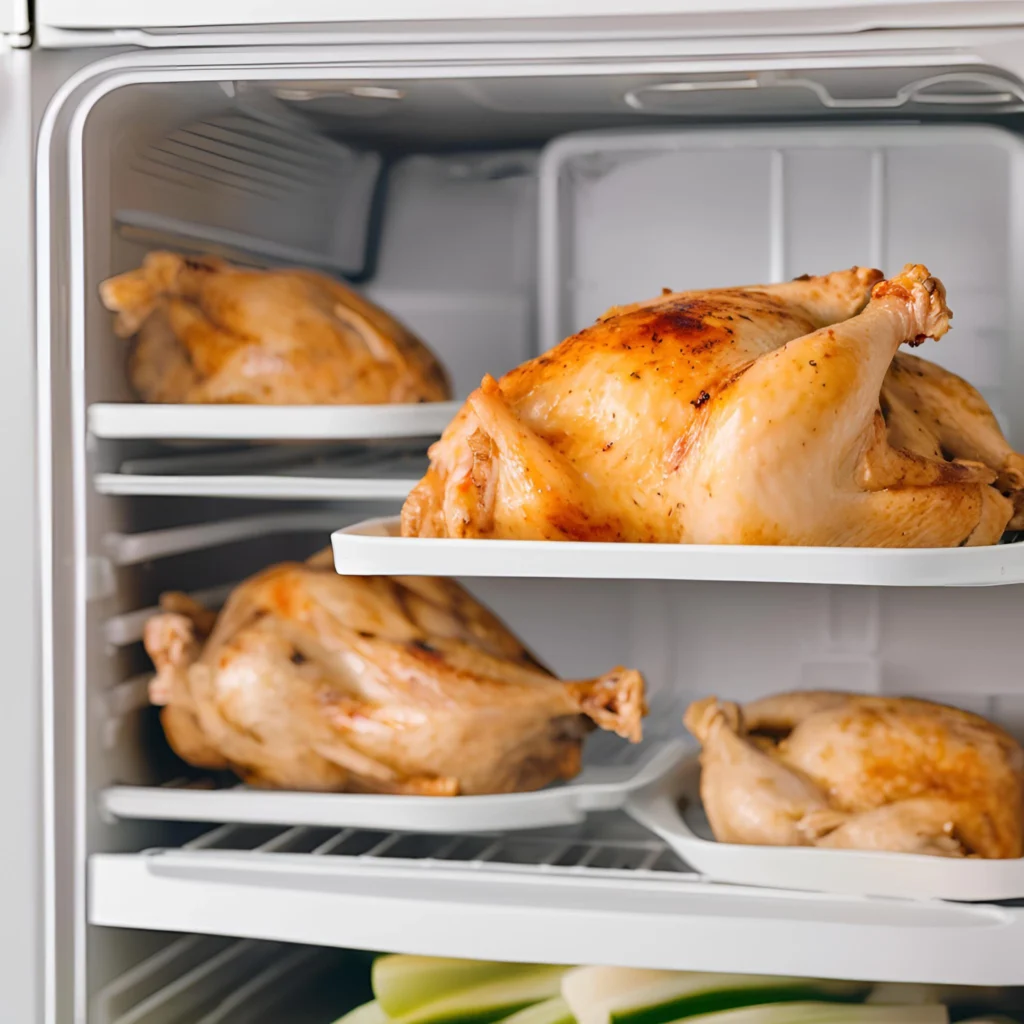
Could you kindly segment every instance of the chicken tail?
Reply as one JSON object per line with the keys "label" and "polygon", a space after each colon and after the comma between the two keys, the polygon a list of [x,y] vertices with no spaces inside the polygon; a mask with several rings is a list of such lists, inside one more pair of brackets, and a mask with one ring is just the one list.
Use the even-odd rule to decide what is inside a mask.
{"label": "chicken tail", "polygon": [[580,711],[588,717],[600,728],[612,732],[635,743],[642,739],[642,719],[648,710],[643,676],[637,671],[619,666],[596,679],[567,683],[570,692],[578,703]]}

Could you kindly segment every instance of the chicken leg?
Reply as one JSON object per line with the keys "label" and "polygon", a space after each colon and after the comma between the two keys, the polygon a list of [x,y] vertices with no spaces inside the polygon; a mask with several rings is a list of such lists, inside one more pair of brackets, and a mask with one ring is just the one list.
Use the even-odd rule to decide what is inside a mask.
{"label": "chicken leg", "polygon": [[744,735],[740,709],[734,704],[708,698],[690,706],[684,720],[687,727],[701,742],[701,792],[704,808],[716,839],[723,842],[763,845],[811,845],[811,840],[799,826],[809,813],[829,810],[823,794],[813,782],[770,757]]}

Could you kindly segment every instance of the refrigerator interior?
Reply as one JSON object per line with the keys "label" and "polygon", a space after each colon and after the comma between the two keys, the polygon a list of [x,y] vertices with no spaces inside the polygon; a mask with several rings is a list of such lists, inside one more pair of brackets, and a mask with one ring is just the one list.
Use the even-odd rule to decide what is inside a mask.
{"label": "refrigerator interior", "polygon": [[[362,467],[373,481],[354,498],[281,485],[276,451],[223,459],[224,440],[175,445],[132,430],[125,342],[115,337],[97,286],[156,248],[218,253],[256,266],[290,262],[345,275],[420,333],[452,372],[457,398],[541,350],[539,283],[537,166],[544,145],[566,132],[596,128],[862,122],[992,123],[1016,131],[1024,88],[1007,68],[922,63],[754,70],[742,76],[620,66],[580,70],[352,69],[298,52],[284,55],[129,58],[72,86],[44,123],[39,161],[40,386],[43,511],[49,523],[43,576],[48,782],[52,786],[57,992],[68,1017],[93,1024],[262,1017],[166,1015],[147,1001],[171,979],[199,975],[221,998],[266,962],[319,970],[339,946],[467,956],[791,973],[795,957],[817,976],[994,984],[1022,981],[1013,951],[1024,925],[1016,906],[917,904],[748,890],[705,883],[648,833],[613,814],[544,833],[451,836],[119,819],[103,809],[109,787],[169,784],[193,774],[167,748],[145,689],[152,669],[140,643],[143,623],[165,589],[183,589],[216,606],[234,583],[275,560],[312,555],[340,525],[398,511],[404,481],[416,480],[421,465],[381,444],[312,435],[284,461],[317,478]],[[789,688],[836,688],[932,697],[983,713],[1024,736],[1024,700],[1015,648],[1019,587],[891,589],[761,583],[467,579],[466,583],[559,673],[578,678],[620,663],[640,668],[675,720],[688,699],[711,692],[740,700]],[[971,167],[935,178],[934,205],[957,204],[957,219],[896,223],[897,246],[944,278],[954,307],[964,292],[983,327],[976,364],[963,346],[949,365],[980,377],[1016,444],[1024,443],[1024,405],[1002,382],[1018,342],[1011,313],[1022,269],[1007,240],[1009,188],[993,167],[978,182]],[[655,264],[630,257],[675,198],[693,212],[706,200],[667,179],[601,201],[620,204],[635,238],[599,249],[601,267],[562,282],[587,314],[659,287],[737,283],[697,255],[716,239],[713,215],[692,222],[699,238],[657,236]],[[754,256],[754,198],[732,194],[725,183],[713,200],[728,222],[728,251],[741,277],[781,274],[779,261]],[[800,223],[828,225],[843,203],[843,169],[824,156],[793,183],[812,208]],[[837,228],[817,251],[810,242],[794,274],[870,262],[877,250]],[[91,407],[125,403],[126,426],[110,437],[89,429]],[[986,292],[979,292],[965,246],[988,239]],[[194,480],[217,473],[242,479],[241,497]],[[131,484],[132,476],[160,476],[156,492]],[[785,926],[788,949],[771,940]]]}

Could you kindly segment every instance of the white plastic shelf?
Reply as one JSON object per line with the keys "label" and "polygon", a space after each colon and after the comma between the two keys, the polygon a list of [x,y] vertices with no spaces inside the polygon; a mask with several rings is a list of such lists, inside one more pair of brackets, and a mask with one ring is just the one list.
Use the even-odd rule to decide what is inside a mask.
{"label": "white plastic shelf", "polygon": [[1007,543],[986,547],[947,549],[904,549],[614,543],[504,540],[404,538],[398,535],[399,521],[395,518],[376,518],[342,528],[331,534],[336,568],[342,575],[435,575],[446,576],[682,580],[808,583],[914,587],[985,586],[1024,583],[1024,543]]}
{"label": "white plastic shelf", "polygon": [[321,533],[327,531],[336,521],[338,513],[325,510],[318,510],[256,515],[165,528],[135,533],[110,532],[103,537],[104,553],[113,565],[126,566],[238,542],[262,538],[275,534]]}
{"label": "white plastic shelf", "polygon": [[686,867],[663,843],[617,814],[569,828],[508,835],[485,834],[456,837],[325,829],[222,826],[180,848],[152,850],[144,854],[99,854],[90,858],[90,921],[95,925],[227,935],[341,947],[533,962],[610,964],[661,968],[777,974],[792,973],[794,963],[809,976],[904,982],[1004,985],[1023,984],[1024,910],[1013,907],[801,894],[708,883]]}
{"label": "white plastic shelf", "polygon": [[439,436],[461,405],[456,402],[390,405],[310,406],[205,405],[176,405],[117,403],[95,403],[88,408],[88,427],[95,437],[107,439],[222,440],[271,439],[276,440],[360,440],[431,437]]}
{"label": "white plastic shelf", "polygon": [[98,493],[117,496],[210,497],[292,500],[403,500],[426,470],[427,462],[423,453],[365,450],[346,453],[318,453],[304,448],[287,459],[291,446],[270,446],[210,455],[182,455],[126,461],[117,472],[97,473],[93,482]]}

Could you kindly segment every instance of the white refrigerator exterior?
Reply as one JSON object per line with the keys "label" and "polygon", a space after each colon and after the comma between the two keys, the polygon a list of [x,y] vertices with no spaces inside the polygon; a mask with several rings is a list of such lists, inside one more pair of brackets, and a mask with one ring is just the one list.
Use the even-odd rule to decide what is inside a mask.
{"label": "white refrigerator exterior", "polygon": [[7,36],[7,45],[21,46],[27,44],[26,37],[30,27],[28,6],[25,0],[0,0],[0,38]]}
{"label": "white refrigerator exterior", "polygon": [[[1024,28],[1024,2],[790,4],[563,1],[558,3],[432,4],[430,21],[413,21],[421,5],[387,1],[355,5],[348,21],[322,0],[270,4],[37,0],[35,38],[56,49],[0,52],[0,226],[9,244],[0,250],[7,378],[0,469],[11,490],[0,511],[9,546],[0,627],[12,680],[0,727],[0,766],[10,838],[0,885],[0,991],[13,995],[13,1022],[104,1024],[196,1019],[125,1003],[147,965],[195,955],[160,932],[464,956],[783,973],[973,984],[1023,984],[1024,907],[879,900],[716,885],[677,865],[662,871],[663,845],[629,831],[564,839],[468,837],[477,854],[456,853],[454,843],[339,829],[218,827],[192,834],[127,813],[124,789],[170,782],[146,761],[146,678],[137,646],[158,587],[189,585],[181,576],[221,561],[236,573],[202,583],[212,603],[255,564],[227,548],[299,532],[326,543],[332,529],[372,514],[363,505],[251,513],[179,504],[205,492],[192,478],[146,489],[123,468],[159,431],[139,427],[95,285],[159,244],[198,244],[196,209],[224,219],[209,240],[257,257],[283,251],[310,265],[335,266],[341,249],[321,233],[313,186],[359,161],[288,104],[324,101],[344,125],[351,101],[408,101],[409,154],[390,167],[390,214],[370,294],[444,337],[463,393],[485,368],[509,366],[534,352],[536,154],[551,96],[566,95],[565,130],[594,110],[626,125],[637,110],[625,97],[701,94],[716,118],[756,91],[778,116],[829,115],[850,72],[870,78],[869,95],[919,113],[937,101],[963,116],[1024,110]],[[555,663],[580,650],[591,659],[645,657],[653,676],[685,686],[672,603],[727,607],[777,640],[760,662],[800,663],[809,687],[837,673],[853,687],[877,685],[882,610],[907,627],[906,658],[931,609],[948,617],[975,609],[978,645],[1004,638],[1017,587],[946,593],[936,586],[885,599],[872,589],[800,587],[698,591],[692,575],[679,582],[496,580],[480,591]],[[303,188],[276,180],[277,212],[258,189],[231,191],[241,160],[230,134],[249,117],[274,128],[260,136],[260,169],[305,155]],[[433,129],[481,113],[488,133],[505,117],[519,149],[482,154],[433,152]],[[1024,690],[1005,674],[936,682],[936,691],[984,710],[997,705],[1020,726]],[[318,497],[315,493],[250,477],[232,492],[247,498]],[[197,144],[197,125],[217,142],[201,152],[217,174],[187,176],[182,151]],[[821,649],[800,650],[789,611],[820,627]],[[464,194],[473,203],[462,246],[449,236]],[[377,497],[394,499],[403,489],[383,477]],[[148,175],[156,151],[175,175]],[[107,58],[89,47],[129,43],[132,47]],[[884,24],[893,31],[821,36]],[[225,951],[245,966],[250,946]],[[554,607],[559,627],[540,634]]]}
{"label": "white refrigerator exterior", "polygon": [[[29,52],[5,48],[0,38],[0,238],[0,273],[4,312],[2,359],[10,386],[0,409],[0,473],[5,484],[0,510],[0,529],[16,540],[5,555],[5,584],[0,600],[0,642],[6,652],[9,673],[5,701],[7,709],[0,723],[0,776],[3,780],[3,811],[12,841],[4,858],[4,869],[0,874],[0,986],[4,993],[4,1012],[11,1020],[38,1021],[43,1019],[43,977],[48,958],[45,944],[44,883],[47,871],[44,836],[46,796],[42,772],[42,690],[40,683],[38,596],[40,530],[36,494],[35,364],[32,295],[34,290],[33,251],[33,117]],[[18,31],[17,23],[0,21],[0,27]]]}
{"label": "white refrigerator exterior", "polygon": [[570,38],[588,35],[613,39],[684,36],[762,36],[796,34],[856,33],[880,29],[1003,26],[1024,24],[1024,5],[1018,0],[850,0],[836,5],[817,0],[643,0],[491,0],[486,4],[467,0],[376,0],[373,4],[308,0],[283,5],[271,0],[215,0],[209,4],[199,0],[159,0],[139,6],[128,0],[38,0],[35,10],[37,38],[46,45],[70,47],[118,43],[153,47],[215,45],[233,41],[248,45],[278,43],[286,37],[296,42],[367,41],[375,38],[441,40],[457,37]]}

